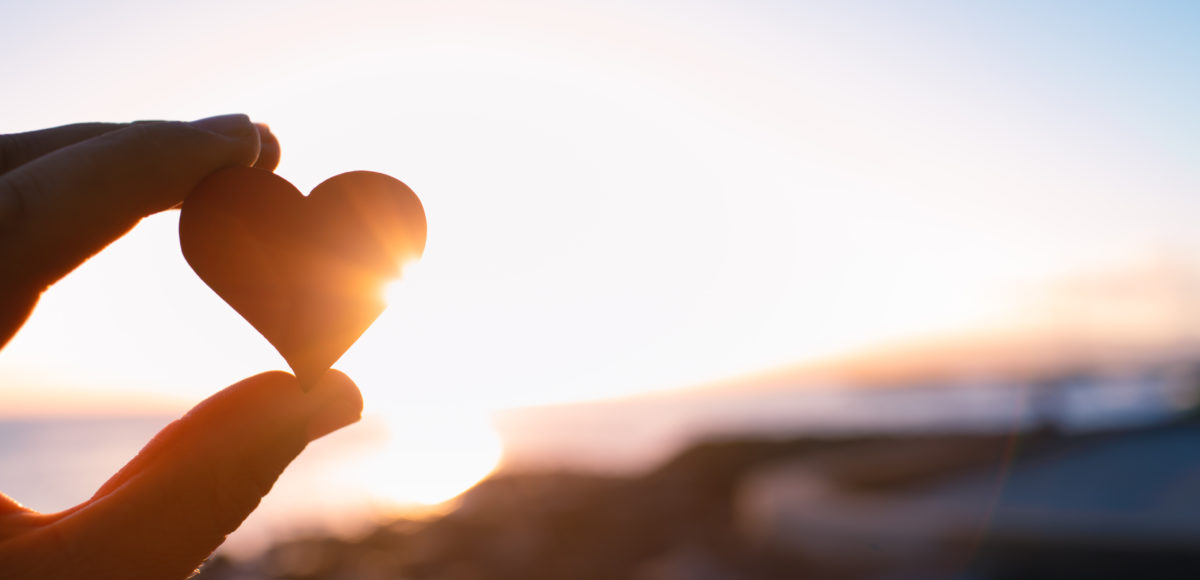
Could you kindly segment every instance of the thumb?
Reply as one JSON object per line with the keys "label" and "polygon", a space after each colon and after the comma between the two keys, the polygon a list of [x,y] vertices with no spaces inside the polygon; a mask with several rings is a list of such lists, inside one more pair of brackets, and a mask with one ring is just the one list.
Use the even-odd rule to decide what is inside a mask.
{"label": "thumb", "polygon": [[[285,468],[310,441],[360,419],[362,398],[353,382],[339,371],[330,371],[307,395],[301,391],[294,376],[277,370],[246,379],[209,398],[156,436],[141,453],[100,489],[90,502],[64,515],[50,526],[66,545],[84,551],[71,560],[86,564],[93,577],[156,578],[186,578],[253,510]],[[136,571],[130,571],[130,562],[137,562]]]}

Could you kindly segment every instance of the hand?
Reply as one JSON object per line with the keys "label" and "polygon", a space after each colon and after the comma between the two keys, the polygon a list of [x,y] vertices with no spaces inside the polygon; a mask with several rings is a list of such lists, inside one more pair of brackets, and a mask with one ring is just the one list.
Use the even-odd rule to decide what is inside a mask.
{"label": "hand", "polygon": [[[362,399],[355,385],[342,373],[331,370],[309,394],[303,394],[292,375],[276,371],[248,378],[212,396],[166,428],[86,502],[58,514],[39,514],[0,493],[0,578],[62,578],[185,579],[248,516],[291,460],[312,440],[359,419]],[[30,313],[43,290],[151,214],[177,206],[205,175],[229,165],[251,165],[273,170],[279,159],[278,142],[265,126],[256,126],[241,114],[186,123],[84,124],[0,137],[0,347],[12,337]]]}

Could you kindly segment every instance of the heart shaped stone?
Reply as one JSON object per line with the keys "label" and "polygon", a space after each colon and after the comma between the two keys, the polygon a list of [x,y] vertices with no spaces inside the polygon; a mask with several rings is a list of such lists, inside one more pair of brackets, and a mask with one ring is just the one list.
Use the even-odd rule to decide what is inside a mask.
{"label": "heart shaped stone", "polygon": [[201,279],[242,316],[281,353],[306,391],[328,370],[384,310],[383,285],[401,274],[401,266],[421,256],[426,240],[426,220],[420,200],[403,182],[379,173],[360,171],[341,174],[320,183],[307,198],[286,180],[267,170],[238,167],[221,170],[207,177],[190,193],[181,208],[179,231],[183,256]]}

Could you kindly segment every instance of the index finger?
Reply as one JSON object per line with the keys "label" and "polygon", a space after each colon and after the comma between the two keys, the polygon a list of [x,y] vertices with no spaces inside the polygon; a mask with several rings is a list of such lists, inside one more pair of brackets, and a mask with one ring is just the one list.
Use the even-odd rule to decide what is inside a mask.
{"label": "index finger", "polygon": [[42,290],[133,227],[143,217],[177,205],[204,176],[222,167],[254,164],[259,152],[259,130],[243,115],[232,115],[194,123],[160,122],[136,124],[56,150],[0,176],[0,297],[8,290],[23,293]]}

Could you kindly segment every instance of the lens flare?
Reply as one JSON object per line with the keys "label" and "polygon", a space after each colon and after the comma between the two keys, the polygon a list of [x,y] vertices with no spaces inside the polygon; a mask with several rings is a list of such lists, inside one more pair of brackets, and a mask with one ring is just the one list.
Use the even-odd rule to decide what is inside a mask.
{"label": "lens flare", "polygon": [[406,288],[411,282],[414,277],[419,277],[421,260],[412,260],[404,263],[399,267],[400,274],[397,278],[389,281],[381,287],[381,294],[384,302],[389,305],[398,303],[402,301]]}

